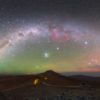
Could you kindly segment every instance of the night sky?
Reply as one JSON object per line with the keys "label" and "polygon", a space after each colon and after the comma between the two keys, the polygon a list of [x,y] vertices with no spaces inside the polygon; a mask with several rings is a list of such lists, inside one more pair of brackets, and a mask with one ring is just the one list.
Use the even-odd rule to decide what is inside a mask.
{"label": "night sky", "polygon": [[0,0],[0,73],[21,74],[19,73],[29,74],[33,73],[33,74],[42,72],[48,70],[53,70],[59,72],[100,72],[100,17],[100,1],[98,0]]}

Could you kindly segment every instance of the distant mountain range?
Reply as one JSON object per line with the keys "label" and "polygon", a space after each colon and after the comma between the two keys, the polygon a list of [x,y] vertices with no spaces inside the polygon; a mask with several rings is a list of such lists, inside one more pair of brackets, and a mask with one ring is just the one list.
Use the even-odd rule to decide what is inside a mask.
{"label": "distant mountain range", "polygon": [[100,77],[100,72],[64,72],[60,74],[67,76],[78,75],[82,75],[85,76],[83,75],[87,76],[98,77]]}

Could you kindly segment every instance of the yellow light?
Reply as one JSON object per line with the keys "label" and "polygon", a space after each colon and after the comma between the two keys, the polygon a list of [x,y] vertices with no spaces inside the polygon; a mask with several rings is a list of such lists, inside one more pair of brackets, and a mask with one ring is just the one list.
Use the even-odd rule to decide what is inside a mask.
{"label": "yellow light", "polygon": [[35,79],[33,83],[35,86],[39,84],[39,79]]}
{"label": "yellow light", "polygon": [[43,78],[46,80],[49,78],[45,77]]}

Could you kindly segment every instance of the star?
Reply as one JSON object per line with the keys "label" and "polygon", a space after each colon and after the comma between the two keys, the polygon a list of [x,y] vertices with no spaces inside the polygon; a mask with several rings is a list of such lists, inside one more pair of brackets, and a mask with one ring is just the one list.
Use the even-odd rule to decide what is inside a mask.
{"label": "star", "polygon": [[88,41],[85,41],[84,44],[87,45],[88,43]]}
{"label": "star", "polygon": [[34,67],[37,69],[40,67],[37,65]]}
{"label": "star", "polygon": [[58,47],[56,48],[57,52],[60,48]]}
{"label": "star", "polygon": [[51,55],[47,52],[44,53],[44,58],[49,58],[50,56]]}

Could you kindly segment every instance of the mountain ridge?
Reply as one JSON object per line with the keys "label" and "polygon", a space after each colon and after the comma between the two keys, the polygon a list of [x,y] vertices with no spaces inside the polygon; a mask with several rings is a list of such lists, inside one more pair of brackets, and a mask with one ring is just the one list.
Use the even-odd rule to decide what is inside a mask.
{"label": "mountain ridge", "polygon": [[37,80],[39,81],[39,84],[36,86],[44,84],[46,85],[48,84],[50,86],[56,86],[60,87],[59,86],[63,87],[66,86],[68,87],[73,86],[75,87],[85,85],[87,86],[100,87],[100,78],[96,78],[96,76],[94,81],[94,78],[91,77],[91,78],[87,76],[67,76],[67,77],[60,74],[51,70],[47,70],[49,71],[46,71],[42,73],[35,75],[27,75],[11,76],[0,76],[0,90],[4,90],[9,89],[16,88],[24,85],[27,84],[33,87],[34,87],[34,81]]}

